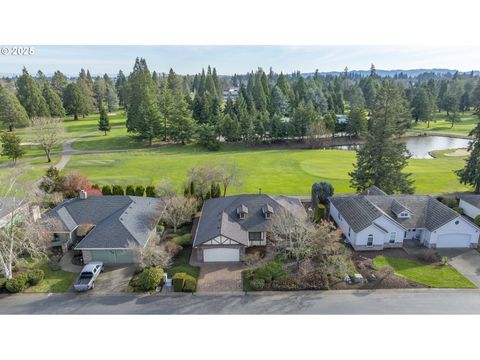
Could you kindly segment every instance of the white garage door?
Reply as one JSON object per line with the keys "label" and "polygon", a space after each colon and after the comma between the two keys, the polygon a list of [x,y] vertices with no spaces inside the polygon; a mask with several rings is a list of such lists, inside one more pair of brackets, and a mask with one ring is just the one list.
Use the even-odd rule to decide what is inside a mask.
{"label": "white garage door", "polygon": [[437,242],[437,248],[468,248],[470,245],[471,239],[471,235],[469,234],[443,234],[438,237]]}
{"label": "white garage door", "polygon": [[204,262],[237,262],[240,260],[239,249],[233,248],[213,248],[211,249],[204,249],[203,253],[204,257]]}

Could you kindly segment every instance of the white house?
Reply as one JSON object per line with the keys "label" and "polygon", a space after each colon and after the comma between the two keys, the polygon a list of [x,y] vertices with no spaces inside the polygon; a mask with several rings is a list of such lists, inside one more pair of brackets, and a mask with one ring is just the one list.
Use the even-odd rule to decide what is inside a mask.
{"label": "white house", "polygon": [[355,250],[379,250],[392,247],[402,247],[404,240],[413,240],[431,248],[469,248],[477,246],[480,233],[480,228],[464,218],[459,214],[434,198],[426,195],[388,195],[376,187],[371,187],[362,194],[354,195],[335,195],[330,198],[330,215],[340,228]]}
{"label": "white house", "polygon": [[469,194],[465,194],[460,196],[459,207],[463,209],[465,214],[466,215],[473,219],[475,219],[479,214],[480,216],[480,195]]}

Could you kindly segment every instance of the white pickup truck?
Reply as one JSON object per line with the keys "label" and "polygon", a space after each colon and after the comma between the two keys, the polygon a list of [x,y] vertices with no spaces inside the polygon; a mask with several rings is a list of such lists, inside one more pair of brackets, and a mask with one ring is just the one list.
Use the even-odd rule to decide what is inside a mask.
{"label": "white pickup truck", "polygon": [[95,281],[100,273],[104,270],[104,266],[102,262],[91,262],[84,266],[84,267],[80,273],[79,277],[78,277],[73,286],[76,291],[86,291],[94,288],[95,284]]}

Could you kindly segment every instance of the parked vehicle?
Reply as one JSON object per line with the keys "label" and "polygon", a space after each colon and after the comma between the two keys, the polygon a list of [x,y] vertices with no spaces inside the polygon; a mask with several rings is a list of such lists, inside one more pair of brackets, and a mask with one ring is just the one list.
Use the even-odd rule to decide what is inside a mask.
{"label": "parked vehicle", "polygon": [[103,271],[104,267],[103,262],[90,262],[83,268],[73,286],[76,291],[86,291],[94,288],[96,280],[99,274]]}

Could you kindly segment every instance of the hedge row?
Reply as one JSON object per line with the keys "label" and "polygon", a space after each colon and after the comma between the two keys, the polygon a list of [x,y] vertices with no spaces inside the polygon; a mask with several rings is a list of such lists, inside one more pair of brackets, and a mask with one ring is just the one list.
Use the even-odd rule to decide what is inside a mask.
{"label": "hedge row", "polygon": [[138,196],[142,196],[146,195],[148,197],[155,197],[157,194],[154,186],[148,185],[150,186],[145,187],[141,185],[133,186],[135,185],[127,185],[125,189],[122,185],[105,185],[100,189],[99,184],[95,184],[91,187],[95,189],[101,190],[103,195],[117,195]]}
{"label": "hedge row", "polygon": [[197,281],[194,277],[186,273],[182,272],[174,274],[172,278],[173,288],[175,292],[194,292],[196,291]]}
{"label": "hedge row", "polygon": [[44,274],[43,270],[38,269],[22,273],[11,279],[8,279],[5,283],[5,288],[11,293],[16,293],[21,292],[25,290],[29,287],[37,284],[44,279]]}

